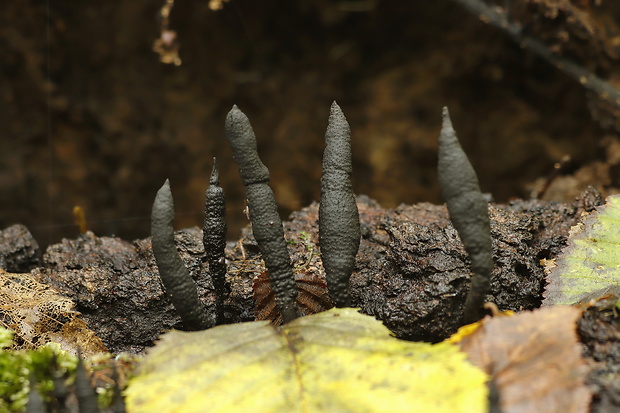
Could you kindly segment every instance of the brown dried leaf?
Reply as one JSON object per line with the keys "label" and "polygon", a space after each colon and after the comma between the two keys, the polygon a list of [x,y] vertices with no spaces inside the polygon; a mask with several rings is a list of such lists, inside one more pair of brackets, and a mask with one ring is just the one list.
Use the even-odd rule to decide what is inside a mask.
{"label": "brown dried leaf", "polygon": [[556,412],[569,413],[585,413],[589,411],[591,391],[585,384],[588,369],[581,356],[582,351],[576,331],[576,323],[581,314],[579,309],[572,307],[557,306],[521,313],[511,317],[485,318],[475,332],[463,338],[460,343],[462,350],[468,354],[470,361],[491,375],[499,393],[500,404],[502,413]]}
{"label": "brown dried leaf", "polygon": [[76,353],[79,345],[84,355],[107,351],[100,338],[96,336],[94,332],[88,329],[86,323],[78,317],[79,313],[75,311],[73,301],[60,295],[48,286],[40,283],[30,274],[18,274],[8,273],[0,269],[0,325],[15,332],[16,340],[15,349],[35,348],[51,342],[56,342],[61,344],[62,349]]}
{"label": "brown dried leaf", "polygon": [[[324,279],[314,272],[303,272],[295,271],[295,280],[298,293],[296,300],[297,306],[302,316],[306,315],[315,314],[329,309],[333,307],[327,291],[327,287]],[[270,285],[268,272],[264,271],[255,278],[253,286],[255,302],[256,302],[255,317],[257,321],[264,320],[271,320],[273,324],[278,325],[282,323],[282,318],[276,307],[275,297]]]}

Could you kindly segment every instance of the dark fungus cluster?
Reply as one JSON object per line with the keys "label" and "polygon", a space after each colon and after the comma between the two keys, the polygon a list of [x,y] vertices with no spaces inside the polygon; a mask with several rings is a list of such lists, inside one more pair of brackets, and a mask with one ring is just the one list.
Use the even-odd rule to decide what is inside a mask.
{"label": "dark fungus cluster", "polygon": [[[198,297],[197,290],[175,247],[172,223],[174,216],[173,203],[168,180],[157,193],[152,212],[152,244],[159,272],[167,294],[187,330],[200,330],[225,322],[223,303],[230,290],[225,280],[226,270],[224,255],[226,226],[225,219],[225,202],[214,158],[214,165],[205,202],[204,246],[216,294],[216,319],[211,321]],[[319,245],[327,282],[329,296],[337,307],[350,306],[349,280],[355,265],[355,258],[360,242],[360,230],[359,215],[351,183],[352,163],[349,125],[339,106],[333,102],[325,138],[319,214]],[[246,115],[234,105],[226,118],[226,134],[245,187],[252,230],[268,272],[277,307],[285,323],[298,317],[295,301],[297,293],[290,259],[273,192],[269,184],[269,171],[259,158],[255,134]],[[451,123],[447,108],[444,108],[442,129],[440,134],[438,171],[441,188],[448,207],[450,217],[470,257],[474,274],[465,305],[463,321],[467,323],[477,321],[482,315],[482,309],[490,283],[490,276],[493,263],[487,202],[481,193],[475,172],[459,143]]]}
{"label": "dark fungus cluster", "polygon": [[[230,291],[226,282],[225,241],[226,230],[224,193],[220,186],[216,159],[205,198],[205,221],[203,231],[203,240],[210,273],[216,294],[216,310],[214,319],[210,318],[198,296],[197,289],[176,249],[173,230],[174,208],[169,182],[165,182],[156,195],[152,211],[152,248],[165,290],[187,330],[201,330],[226,322],[223,304]],[[355,265],[355,258],[360,242],[359,215],[351,183],[352,165],[349,125],[339,106],[333,102],[325,138],[319,214],[319,244],[326,275],[329,296],[337,307],[350,306],[349,280]],[[444,107],[442,128],[439,139],[439,156],[438,171],[440,184],[452,221],[470,257],[474,276],[465,304],[463,323],[475,322],[481,317],[483,304],[488,291],[493,262],[487,201],[481,193],[476,175],[458,141],[449,116],[448,109]],[[297,293],[290,259],[273,193],[269,185],[269,172],[258,156],[256,138],[247,116],[234,106],[226,117],[226,134],[245,186],[252,229],[268,271],[272,290],[284,322],[289,322],[298,316],[295,301]],[[80,357],[73,391],[76,396],[80,413],[98,412],[97,399]],[[69,393],[61,376],[57,378],[51,395],[47,397],[58,404],[56,411],[66,411],[66,401]],[[30,391],[26,412],[46,412],[47,405],[38,391]],[[117,385],[112,410],[119,413],[126,411]],[[35,388],[35,380],[31,378],[31,386]]]}

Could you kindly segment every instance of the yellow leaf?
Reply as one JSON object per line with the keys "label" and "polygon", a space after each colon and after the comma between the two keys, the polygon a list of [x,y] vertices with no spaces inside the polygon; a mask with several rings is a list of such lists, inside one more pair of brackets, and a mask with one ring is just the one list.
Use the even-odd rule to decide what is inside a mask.
{"label": "yellow leaf", "polygon": [[340,308],[300,318],[282,327],[275,327],[267,322],[255,322],[223,326],[200,332],[170,332],[148,353],[126,392],[129,412],[276,412],[391,412],[396,411],[451,412],[485,412],[487,408],[486,375],[467,361],[465,355],[454,345],[447,343],[433,344],[408,342],[394,338],[380,322],[353,309]]}
{"label": "yellow leaf", "polygon": [[599,207],[592,213],[584,217],[582,221],[571,228],[566,246],[555,261],[546,265],[547,279],[548,283],[543,294],[543,305],[570,305],[596,298],[606,294],[610,290],[614,291],[620,289],[620,215],[620,194],[607,197],[605,205]]}

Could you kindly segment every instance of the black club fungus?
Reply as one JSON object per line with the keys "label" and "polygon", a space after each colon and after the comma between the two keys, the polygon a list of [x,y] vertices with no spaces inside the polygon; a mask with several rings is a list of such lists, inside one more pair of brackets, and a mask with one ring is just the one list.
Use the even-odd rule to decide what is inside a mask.
{"label": "black club fungus", "polygon": [[84,365],[80,351],[78,349],[78,361],[76,369],[75,388],[76,396],[78,403],[80,413],[98,413],[99,411],[97,397],[95,391],[90,384],[90,379]]}
{"label": "black club fungus", "polygon": [[326,273],[328,291],[332,300],[337,307],[346,307],[351,305],[349,290],[349,280],[355,265],[355,259],[360,243],[360,231],[359,214],[350,178],[352,173],[352,161],[350,135],[350,127],[340,107],[334,102],[331,107],[328,126],[325,136],[326,144],[323,159],[321,185],[321,198],[319,210],[319,243],[321,250],[321,257]]}
{"label": "black club fungus", "polygon": [[493,263],[488,204],[480,190],[478,180],[475,172],[460,144],[453,128],[448,109],[444,107],[442,116],[443,120],[442,127],[439,139],[438,172],[441,191],[448,208],[450,218],[460,237],[471,260],[471,264],[474,274],[466,301],[464,313],[464,323],[476,322],[482,316],[482,308],[486,295],[490,288],[490,279]]}
{"label": "black club fungus", "polygon": [[29,380],[30,384],[29,389],[28,399],[25,412],[28,413],[38,413],[47,412],[44,400],[36,386],[36,382],[34,378],[34,373],[31,372]]}
{"label": "black club fungus", "polygon": [[209,267],[209,272],[212,279],[216,295],[216,324],[221,324],[225,323],[225,318],[223,305],[225,299],[230,293],[230,289],[226,282],[226,264],[225,259],[226,233],[227,229],[225,211],[225,198],[223,189],[219,184],[219,175],[215,157],[213,160],[213,168],[210,180],[210,184],[205,194],[205,217],[203,229],[203,243]]}
{"label": "black club fungus", "polygon": [[168,179],[157,193],[152,210],[151,223],[152,247],[161,279],[164,285],[166,293],[182,320],[185,328],[189,330],[201,330],[209,328],[213,323],[209,322],[208,316],[202,303],[199,299],[196,286],[181,259],[175,246],[173,225],[174,213],[173,199]]}
{"label": "black club fungus", "polygon": [[249,212],[253,233],[266,266],[269,272],[269,276],[276,299],[276,303],[285,323],[297,318],[295,305],[296,289],[290,258],[284,236],[283,226],[279,216],[273,192],[269,185],[269,172],[258,156],[256,138],[247,116],[234,105],[226,119],[226,134],[246,190]]}

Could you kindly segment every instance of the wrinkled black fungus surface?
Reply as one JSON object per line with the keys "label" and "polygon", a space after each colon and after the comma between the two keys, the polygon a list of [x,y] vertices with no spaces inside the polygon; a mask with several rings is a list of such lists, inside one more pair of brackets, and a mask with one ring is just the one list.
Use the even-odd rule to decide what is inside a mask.
{"label": "wrinkled black fungus surface", "polygon": [[226,236],[227,229],[226,224],[226,209],[224,192],[222,188],[219,184],[219,175],[215,157],[213,160],[213,168],[210,180],[210,184],[205,195],[205,217],[203,229],[203,242],[206,256],[209,266],[209,272],[211,276],[215,290],[216,296],[216,325],[225,323],[224,302],[230,293],[230,289],[226,282],[226,265],[225,258]]}
{"label": "wrinkled black fungus surface", "polygon": [[258,156],[256,138],[247,116],[234,105],[226,119],[226,134],[246,190],[250,219],[252,223],[252,230],[266,266],[269,272],[269,277],[276,299],[276,303],[285,323],[292,320],[296,317],[295,301],[296,289],[292,268],[281,221],[278,212],[273,192],[269,185],[269,172]]}
{"label": "wrinkled black fungus surface", "polygon": [[75,386],[77,399],[80,413],[95,413],[99,412],[97,396],[90,383],[90,379],[86,370],[80,353],[78,351],[78,362],[76,370]]}
{"label": "wrinkled black fungus surface", "polygon": [[181,318],[186,329],[191,330],[205,330],[214,324],[209,319],[202,303],[198,297],[196,286],[181,259],[175,246],[173,225],[174,213],[173,200],[168,179],[157,193],[152,210],[151,222],[152,246],[158,269],[167,294]]}
{"label": "wrinkled black fungus surface", "polygon": [[339,106],[334,102],[331,108],[328,127],[325,136],[326,147],[324,151],[321,184],[321,198],[319,210],[319,242],[322,260],[326,273],[327,284],[330,297],[337,307],[350,307],[349,280],[355,265],[355,259],[360,243],[360,230],[359,215],[351,182],[352,166],[352,161],[349,124]]}
{"label": "wrinkled black fungus surface", "polygon": [[466,300],[464,312],[464,320],[465,324],[477,321],[482,315],[482,306],[490,287],[490,280],[493,263],[487,201],[480,190],[476,174],[460,144],[452,125],[447,108],[443,108],[443,123],[439,139],[438,164],[438,173],[441,191],[450,213],[450,218],[460,237],[471,260],[471,266],[474,273]]}
{"label": "wrinkled black fungus surface", "polygon": [[[459,326],[471,273],[469,258],[457,233],[450,223],[446,207],[424,203],[385,209],[367,197],[359,196],[357,202],[360,217],[362,237],[355,270],[350,279],[351,304],[382,320],[398,338],[436,342],[454,333]],[[76,302],[81,315],[112,352],[139,351],[148,346],[165,330],[179,326],[179,319],[163,292],[151,250],[150,239],[127,242],[117,238],[97,237],[91,234],[48,247],[43,259],[45,267],[35,270],[34,274],[40,281],[53,286]],[[580,200],[573,205],[535,201],[516,201],[508,205],[491,205],[489,209],[495,262],[490,293],[486,300],[495,302],[501,310],[520,310],[540,307],[545,275],[539,259],[553,259],[564,245],[570,227],[577,222],[586,205]],[[239,243],[232,243],[226,248],[231,292],[227,306],[232,322],[253,320],[254,303],[252,286],[255,276],[266,270],[250,227],[246,227]],[[176,232],[175,241],[183,262],[190,272],[210,317],[214,317],[215,300],[211,280],[207,275],[201,231],[195,228]],[[318,203],[293,214],[291,221],[284,222],[284,230],[294,266],[304,266],[313,250],[318,251]],[[324,277],[321,261],[316,258],[306,270],[317,271]],[[299,237],[303,234],[310,244]]]}

